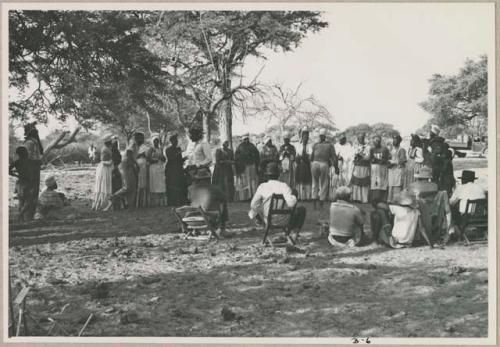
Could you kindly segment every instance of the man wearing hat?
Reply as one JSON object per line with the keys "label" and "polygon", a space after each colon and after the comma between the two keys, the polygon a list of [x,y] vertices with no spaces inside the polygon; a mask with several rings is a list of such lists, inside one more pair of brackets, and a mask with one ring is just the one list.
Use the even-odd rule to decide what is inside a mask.
{"label": "man wearing hat", "polygon": [[341,186],[336,190],[335,194],[337,200],[330,205],[330,217],[328,241],[334,246],[345,246],[347,245],[351,247],[358,245],[363,239],[363,235],[364,216],[361,210],[350,202],[351,198],[351,190],[345,186]]}
{"label": "man wearing hat", "polygon": [[288,184],[292,189],[295,187],[294,176],[295,176],[294,163],[296,155],[296,150],[294,146],[290,142],[291,136],[290,132],[285,132],[283,135],[284,144],[280,147],[279,152],[279,158],[281,166],[281,171],[280,180]]}
{"label": "man wearing hat", "polygon": [[322,207],[324,202],[327,198],[329,186],[329,170],[330,166],[334,167],[336,176],[339,174],[338,161],[334,146],[332,143],[326,141],[326,129],[321,129],[319,135],[319,142],[314,145],[312,150],[311,159],[312,190],[312,198],[314,201],[315,208],[318,199],[320,202],[320,207]]}
{"label": "man wearing hat", "polygon": [[250,142],[250,133],[243,134],[243,140],[238,146],[235,152],[235,162],[236,178],[235,185],[236,195],[235,197],[237,201],[247,201],[252,198],[258,186],[258,170],[260,159],[260,155],[258,150],[254,144]]}
{"label": "man wearing hat", "polygon": [[477,178],[474,171],[470,170],[463,170],[460,178],[462,184],[457,186],[452,195],[450,199],[450,204],[452,208],[452,214],[454,219],[456,223],[460,222],[461,217],[465,212],[467,201],[468,200],[486,199],[486,191],[478,184],[474,182]]}
{"label": "man wearing hat", "polygon": [[[249,217],[254,220],[258,225],[267,222],[268,213],[270,206],[272,194],[279,194],[283,195],[288,208],[293,208],[297,203],[297,197],[292,193],[292,189],[285,183],[278,180],[280,172],[278,163],[272,162],[266,166],[264,174],[268,181],[259,185],[255,194],[252,199],[250,206]],[[305,220],[306,210],[304,206],[298,206],[291,218],[290,222],[292,230],[295,230],[297,236]],[[286,222],[288,217],[284,215],[280,216],[274,216],[273,224],[278,225]]]}

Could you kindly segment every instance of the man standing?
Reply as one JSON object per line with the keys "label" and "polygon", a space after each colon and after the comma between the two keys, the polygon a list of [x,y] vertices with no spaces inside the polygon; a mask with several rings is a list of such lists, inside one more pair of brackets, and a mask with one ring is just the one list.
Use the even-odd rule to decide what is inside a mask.
{"label": "man standing", "polygon": [[257,188],[258,184],[258,169],[260,158],[259,152],[254,144],[250,143],[250,136],[247,132],[243,137],[243,140],[237,148],[235,152],[235,159],[236,181],[235,187],[236,191],[236,201],[245,201],[251,199]]}
{"label": "man standing", "polygon": [[[297,197],[292,193],[292,189],[285,183],[278,180],[280,172],[278,164],[273,162],[267,165],[265,169],[265,176],[268,180],[267,182],[260,184],[255,194],[252,199],[250,206],[250,210],[248,214],[251,219],[255,220],[256,224],[262,224],[267,222],[268,214],[270,206],[271,200],[273,194],[279,194],[283,195],[288,208],[293,208],[297,203]],[[292,230],[295,230],[295,239],[297,238],[298,234],[304,223],[306,214],[306,209],[302,206],[298,206],[290,217],[290,225]],[[277,215],[273,221],[273,225],[278,225],[281,223],[285,223],[287,220],[285,215]]]}
{"label": "man standing", "polygon": [[337,156],[339,169],[339,174],[337,175],[330,168],[330,189],[329,193],[331,201],[335,200],[335,193],[337,189],[342,186],[347,186],[350,182],[351,177],[352,173],[352,167],[353,163],[354,151],[353,147],[347,142],[345,132],[339,136],[339,142],[334,145]]}
{"label": "man standing", "polygon": [[486,199],[486,191],[478,184],[474,182],[477,178],[474,171],[470,170],[463,170],[460,178],[462,184],[458,186],[454,191],[450,199],[451,210],[452,212],[452,217],[456,224],[461,224],[462,215],[466,213],[467,200]]}
{"label": "man standing", "polygon": [[371,184],[370,199],[372,202],[387,201],[388,177],[388,173],[389,151],[386,147],[382,145],[381,139],[381,135],[375,135],[373,142],[373,146],[370,151],[371,171]]}
{"label": "man standing", "polygon": [[38,200],[40,185],[40,177],[42,158],[44,151],[36,126],[36,122],[32,122],[24,126],[24,131],[25,139],[24,146],[26,147],[28,154],[28,161],[32,176],[32,180],[30,180],[27,190],[26,199],[27,206],[25,215],[28,220],[32,220],[36,211]]}
{"label": "man standing", "polygon": [[193,181],[192,184],[197,184],[201,183],[205,184],[209,184],[211,180],[211,175],[210,166],[212,162],[212,155],[210,145],[203,140],[203,132],[201,128],[197,127],[189,128],[189,137],[192,142],[191,151],[186,152],[187,160],[187,169],[190,173]]}
{"label": "man standing", "polygon": [[334,145],[326,141],[326,130],[321,128],[319,135],[319,142],[314,145],[311,156],[312,191],[312,197],[315,209],[317,208],[317,200],[319,199],[321,208],[328,195],[329,179],[329,168],[333,165],[335,169],[335,174],[338,175],[339,171],[337,157],[335,151]]}

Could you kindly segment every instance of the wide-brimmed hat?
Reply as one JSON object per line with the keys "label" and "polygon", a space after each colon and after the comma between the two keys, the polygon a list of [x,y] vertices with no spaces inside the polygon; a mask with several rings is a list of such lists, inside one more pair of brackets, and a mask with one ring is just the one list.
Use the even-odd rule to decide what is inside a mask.
{"label": "wide-brimmed hat", "polygon": [[279,167],[277,163],[273,162],[267,164],[264,173],[266,175],[273,175],[271,176],[279,175],[280,173]]}
{"label": "wide-brimmed hat", "polygon": [[431,179],[432,177],[432,170],[429,168],[425,166],[424,166],[420,168],[419,171],[414,174],[414,177],[417,178]]}
{"label": "wide-brimmed hat", "polygon": [[475,171],[469,170],[463,170],[461,176],[457,178],[467,180],[475,180],[479,178],[475,176]]}
{"label": "wide-brimmed hat", "polygon": [[413,208],[417,207],[417,204],[416,197],[407,190],[403,190],[396,195],[394,199],[397,204],[404,206],[413,207]]}

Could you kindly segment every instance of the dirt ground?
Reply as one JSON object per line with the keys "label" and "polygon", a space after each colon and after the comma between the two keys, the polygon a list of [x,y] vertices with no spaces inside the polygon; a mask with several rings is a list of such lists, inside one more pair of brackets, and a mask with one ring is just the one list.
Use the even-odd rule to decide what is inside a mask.
{"label": "dirt ground", "polygon": [[[93,181],[93,171],[57,171],[60,187],[72,201],[73,211],[67,220],[21,224],[11,220],[9,260],[14,294],[24,285],[31,285],[27,303],[31,317],[28,321],[29,335],[77,336],[91,313],[93,318],[84,330],[83,336],[147,336],[350,337],[487,337],[488,256],[486,243],[466,247],[457,243],[442,249],[423,247],[393,250],[374,245],[345,249],[332,248],[318,230],[317,221],[327,217],[327,206],[321,211],[314,211],[310,203],[305,203],[308,213],[300,244],[301,252],[291,252],[283,247],[272,249],[261,244],[263,231],[252,226],[247,217],[248,203],[230,204],[230,226],[225,237],[219,243],[184,238],[169,208],[157,208],[101,213],[91,212],[89,199]],[[368,213],[370,207],[362,206]]]}

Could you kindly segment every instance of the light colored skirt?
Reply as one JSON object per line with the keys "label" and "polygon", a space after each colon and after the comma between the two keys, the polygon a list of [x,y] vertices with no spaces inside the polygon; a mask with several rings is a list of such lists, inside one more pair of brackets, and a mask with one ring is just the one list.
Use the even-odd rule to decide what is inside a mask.
{"label": "light colored skirt", "polygon": [[352,201],[358,201],[364,203],[368,203],[370,186],[369,182],[370,172],[370,166],[360,166],[356,165],[353,169],[352,175],[352,179],[368,179],[367,184],[365,185],[358,185],[351,181],[352,197]]}
{"label": "light colored skirt", "polygon": [[240,175],[236,175],[235,180],[235,201],[246,201],[252,198],[256,191],[258,186],[258,178],[256,169],[256,165],[247,165],[244,170]]}
{"label": "light colored skirt", "polygon": [[409,159],[406,164],[406,175],[405,173],[406,178],[405,187],[406,187],[410,184],[416,181],[415,177],[414,176],[415,174],[420,172],[420,169],[425,165],[422,163],[415,163],[413,159]]}
{"label": "light colored skirt", "polygon": [[347,174],[343,171],[340,171],[338,175],[336,174],[335,173],[335,168],[332,166],[330,169],[330,176],[329,193],[328,195],[331,201],[333,201],[337,198],[335,193],[337,189],[338,188],[342,186],[348,186],[349,182],[346,178]]}
{"label": "light colored skirt", "polygon": [[112,175],[113,165],[105,165],[101,161],[98,165],[96,169],[95,184],[94,192],[95,194],[92,209],[97,210],[104,208],[107,204],[112,193]]}
{"label": "light colored skirt", "polygon": [[146,158],[140,157],[142,158],[137,159],[136,161],[138,165],[139,169],[138,178],[138,189],[147,189],[148,187],[148,167]]}
{"label": "light colored skirt", "polygon": [[312,184],[310,183],[306,184],[302,183],[299,183],[295,185],[298,193],[298,199],[301,200],[311,200],[312,190]]}
{"label": "light colored skirt", "polygon": [[166,193],[165,165],[161,162],[149,165],[149,170],[150,192],[152,193]]}
{"label": "light colored skirt", "polygon": [[397,195],[405,188],[406,182],[407,177],[406,168],[397,167],[395,168],[390,168],[388,171],[388,187],[387,202],[394,202]]}

